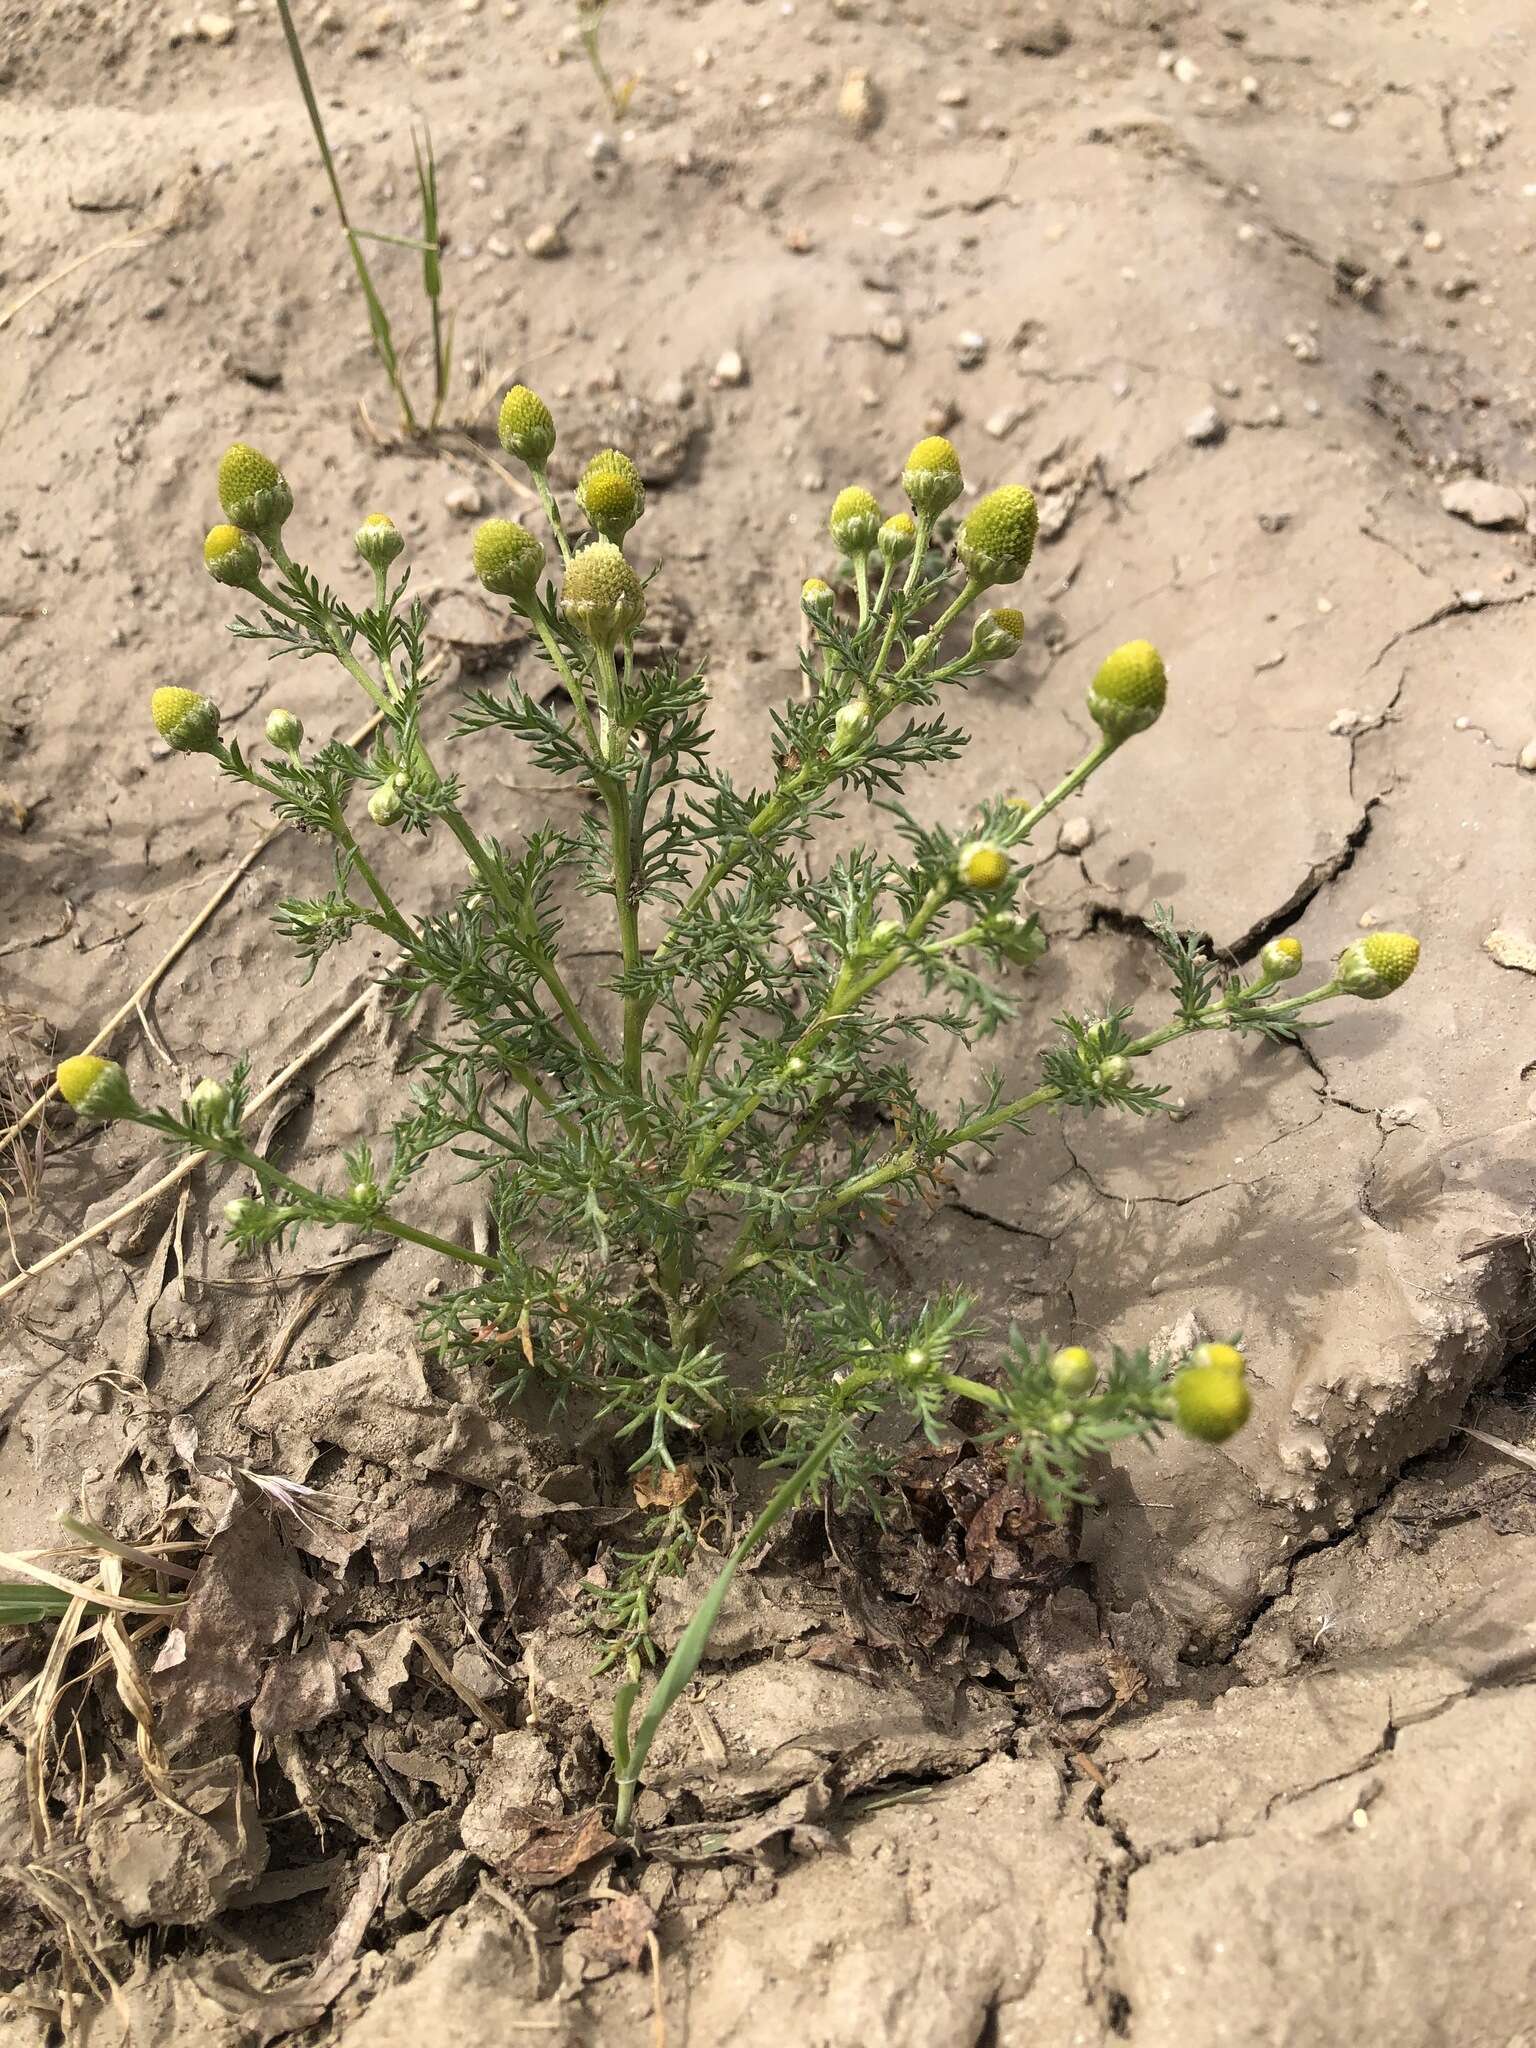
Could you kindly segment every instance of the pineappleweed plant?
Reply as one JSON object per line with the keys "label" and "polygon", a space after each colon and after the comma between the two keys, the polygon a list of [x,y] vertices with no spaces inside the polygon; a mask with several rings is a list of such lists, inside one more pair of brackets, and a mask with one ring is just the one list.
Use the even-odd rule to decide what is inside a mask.
{"label": "pineappleweed plant", "polygon": [[[425,1307],[429,1340],[451,1362],[494,1361],[513,1396],[537,1382],[574,1424],[605,1423],[650,1498],[672,1496],[637,1549],[613,1557],[597,1614],[633,1681],[648,1656],[654,1586],[687,1558],[712,1463],[745,1450],[789,1469],[767,1524],[813,1484],[878,1503],[894,1434],[867,1425],[896,1410],[934,1439],[958,1397],[971,1403],[971,1426],[1053,1512],[1086,1497],[1090,1464],[1115,1442],[1176,1425],[1209,1442],[1230,1436],[1250,1410],[1242,1352],[1214,1343],[1171,1365],[990,1332],[964,1293],[900,1300],[873,1286],[856,1254],[861,1230],[903,1198],[937,1199],[955,1168],[1050,1113],[1157,1111],[1154,1055],[1174,1039],[1219,1031],[1288,1040],[1332,997],[1385,997],[1414,969],[1416,942],[1384,932],[1353,942],[1324,981],[1300,993],[1301,946],[1275,938],[1248,977],[1227,971],[1159,909],[1152,931],[1173,975],[1174,1015],[1143,1032],[1125,1010],[1058,1018],[1032,1085],[1010,1094],[1000,1079],[947,1119],[923,1103],[902,1051],[937,1031],[979,1040],[1016,1014],[1006,983],[1039,960],[1046,936],[1018,902],[1032,840],[1051,812],[1163,714],[1165,666],[1142,640],[1109,652],[1086,693],[1096,744],[1037,802],[1000,794],[955,828],[918,817],[905,801],[914,771],[953,759],[967,743],[949,713],[966,682],[1019,651],[1023,616],[985,600],[1025,576],[1036,539],[1036,504],[1022,484],[994,489],[953,524],[964,481],[948,440],[919,441],[902,471],[909,509],[887,518],[867,489],[842,490],[829,520],[850,588],[805,582],[804,695],[772,713],[773,771],[763,788],[743,788],[711,761],[705,676],[636,649],[647,585],[625,552],[646,500],[638,469],[621,451],[594,454],[563,514],[547,476],[557,430],[542,400],[516,386],[500,408],[501,442],[531,473],[554,548],[512,520],[490,519],[473,540],[477,577],[529,628],[536,687],[477,692],[458,703],[447,769],[423,734],[428,618],[395,567],[406,543],[389,517],[370,515],[354,537],[372,593],[353,604],[289,551],[292,492],[270,459],[237,443],[218,468],[224,521],[206,536],[206,570],[250,602],[231,630],[275,653],[332,660],[382,715],[368,755],[334,741],[312,748],[292,713],[273,711],[257,759],[228,737],[208,696],[175,686],[154,693],[154,724],[177,751],[202,754],[335,852],[329,893],[280,903],[275,920],[309,971],[362,928],[396,949],[390,981],[402,1011],[434,1003],[415,1044],[413,1096],[381,1147],[347,1154],[325,1185],[299,1179],[255,1151],[242,1129],[246,1074],[201,1081],[174,1112],[139,1105],[120,1066],[85,1056],[63,1062],[61,1092],[86,1117],[126,1117],[249,1177],[224,1211],[235,1246],[249,1252],[308,1224],[345,1224],[427,1246],[459,1270],[460,1282]],[[542,824],[514,847],[469,818],[459,764],[495,729],[590,802],[578,829]],[[618,940],[612,1037],[566,978],[562,890],[608,901]],[[485,1189],[490,1249],[472,1250],[411,1219],[412,1181],[440,1151]],[[463,888],[446,911],[416,912],[394,896],[393,842],[446,831],[462,850]],[[858,797],[882,810],[892,847],[817,860],[815,829]]]}

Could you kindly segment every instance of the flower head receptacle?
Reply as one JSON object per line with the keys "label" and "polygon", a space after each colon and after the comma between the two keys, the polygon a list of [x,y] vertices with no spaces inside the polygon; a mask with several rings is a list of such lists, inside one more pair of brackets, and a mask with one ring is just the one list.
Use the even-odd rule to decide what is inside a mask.
{"label": "flower head receptacle", "polygon": [[1420,953],[1419,941],[1406,933],[1376,932],[1349,944],[1340,956],[1335,969],[1335,981],[1342,991],[1363,999],[1372,1000],[1384,998],[1403,985],[1416,969]]}
{"label": "flower head receptacle", "polygon": [[822,578],[814,577],[804,580],[801,591],[801,608],[818,624],[827,624],[834,617],[836,601],[835,594],[831,586]]}
{"label": "flower head receptacle", "polygon": [[[1245,1376],[1245,1362],[1233,1346],[1201,1346],[1175,1378],[1173,1385],[1174,1412],[1179,1428],[1186,1434],[1203,1442],[1222,1443],[1244,1426],[1251,1412],[1251,1398]],[[1232,1353],[1238,1362],[1234,1365],[1222,1357],[1201,1360],[1200,1352]]]}
{"label": "flower head receptacle", "polygon": [[151,714],[153,722],[162,739],[177,752],[210,752],[217,744],[220,721],[219,708],[207,697],[182,687],[166,686],[155,690],[151,698]]}
{"label": "flower head receptacle", "polygon": [[1283,936],[1269,941],[1263,946],[1258,957],[1258,963],[1263,977],[1270,982],[1293,979],[1302,969],[1304,958],[1301,942],[1289,936]]}
{"label": "flower head receptacle", "polygon": [[1022,645],[1025,629],[1024,615],[1016,609],[1007,607],[982,611],[975,622],[970,652],[972,660],[988,664],[1008,659],[1017,654]]}
{"label": "flower head receptacle", "polygon": [[951,442],[942,436],[929,436],[919,441],[910,452],[902,471],[902,487],[915,510],[931,521],[951,505],[965,488],[958,454]]}
{"label": "flower head receptacle", "polygon": [[877,546],[883,562],[893,568],[911,557],[916,541],[916,524],[909,513],[898,513],[885,520],[878,529]]}
{"label": "flower head receptacle", "polygon": [[1103,661],[1088,690],[1087,703],[1089,713],[1107,740],[1116,745],[1149,728],[1161,715],[1166,702],[1167,682],[1164,664],[1156,649],[1146,640],[1135,640],[1117,648]]}
{"label": "flower head receptacle", "polygon": [[576,552],[567,565],[562,592],[562,608],[576,630],[595,647],[611,649],[616,642],[629,637],[645,616],[645,594],[640,579],[617,546],[603,539]]}
{"label": "flower head receptacle", "polygon": [[1038,511],[1033,493],[1023,485],[1003,485],[979,501],[961,523],[956,542],[957,555],[975,585],[985,588],[1020,580],[1030,563],[1038,530]]}
{"label": "flower head receptacle", "polygon": [[137,1115],[140,1107],[133,1095],[124,1070],[118,1063],[83,1053],[66,1059],[57,1067],[56,1084],[65,1101],[83,1117],[102,1122]]}
{"label": "flower head receptacle", "polygon": [[584,470],[575,490],[577,499],[591,527],[604,539],[619,544],[643,514],[646,500],[645,487],[638,468],[629,456],[616,449],[605,449],[593,457]]}
{"label": "flower head receptacle", "polygon": [[267,457],[248,444],[237,442],[229,447],[220,461],[217,480],[218,496],[227,520],[234,526],[255,535],[271,547],[293,509],[292,492],[278,467]]}
{"label": "flower head receptacle", "polygon": [[1077,1398],[1090,1392],[1097,1381],[1097,1367],[1091,1354],[1082,1346],[1068,1346],[1055,1351],[1049,1363],[1050,1376],[1058,1391],[1069,1398]]}
{"label": "flower head receptacle", "polygon": [[973,842],[962,849],[957,862],[957,877],[965,888],[982,891],[992,891],[1002,886],[1010,873],[1010,863],[1005,850],[990,842]]}
{"label": "flower head receptacle", "polygon": [[525,605],[534,597],[547,554],[543,543],[517,522],[500,518],[486,520],[475,532],[472,547],[474,570],[484,589]]}
{"label": "flower head receptacle", "polygon": [[503,448],[515,455],[532,471],[543,472],[556,443],[556,429],[550,412],[545,402],[526,386],[519,384],[512,387],[502,400],[498,420],[498,434]]}
{"label": "flower head receptacle", "polygon": [[881,522],[880,508],[872,493],[860,486],[850,486],[838,493],[829,516],[829,532],[838,549],[852,560],[867,556],[876,548]]}
{"label": "flower head receptacle", "polygon": [[203,554],[205,569],[214,581],[223,585],[255,591],[259,589],[262,567],[260,554],[249,534],[236,525],[223,522],[210,529],[204,541]]}

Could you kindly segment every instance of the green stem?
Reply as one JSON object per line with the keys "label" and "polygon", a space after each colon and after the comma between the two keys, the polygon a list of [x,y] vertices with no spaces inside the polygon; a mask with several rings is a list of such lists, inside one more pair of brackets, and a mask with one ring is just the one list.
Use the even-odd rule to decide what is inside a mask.
{"label": "green stem", "polygon": [[529,464],[530,472],[564,563],[569,564],[572,552],[559,508],[548,483],[547,474],[542,466],[536,468]]}
{"label": "green stem", "polygon": [[[614,882],[613,891],[626,974],[637,973],[642,962],[634,884],[635,834],[641,820],[631,815],[630,794],[619,762],[627,737],[618,715],[618,679],[611,648],[597,648],[599,702],[604,714],[607,742],[606,766],[610,769],[602,791],[609,817]],[[630,992],[623,997],[622,1068],[626,1086],[637,1096],[643,1091],[643,1040],[646,1005],[642,996]]]}
{"label": "green stem", "polygon": [[868,567],[868,555],[861,552],[853,557],[853,565],[858,604],[858,622],[861,627],[867,623],[870,615],[870,601]]}
{"label": "green stem", "polygon": [[[209,1149],[247,1168],[262,1186],[270,1182],[288,1190],[307,1203],[320,1203],[332,1211],[331,1221],[353,1221],[345,1206],[307,1187],[254,1152],[241,1137],[237,1136],[211,1143]],[[498,1271],[498,1261],[376,1211],[368,1216],[364,1225],[459,1261],[491,1271]]]}
{"label": "green stem", "polygon": [[[1022,836],[1027,837],[1040,821],[1084,783],[1118,748],[1119,743],[1104,737],[1081,762],[1050,792],[1027,810],[1022,823]],[[1022,799],[1013,799],[1014,806],[1024,808]]]}

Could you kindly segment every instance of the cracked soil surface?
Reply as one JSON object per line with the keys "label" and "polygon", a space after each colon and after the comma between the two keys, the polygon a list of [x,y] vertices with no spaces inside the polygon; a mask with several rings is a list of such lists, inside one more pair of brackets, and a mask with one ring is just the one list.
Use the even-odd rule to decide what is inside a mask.
{"label": "cracked soil surface", "polygon": [[[229,1188],[202,1174],[6,1299],[0,1549],[42,1546],[67,1507],[120,1531],[215,1530],[184,1626],[144,1652],[182,1806],[148,1797],[125,1708],[101,1685],[37,1807],[26,1699],[40,1638],[0,1641],[0,2026],[6,2040],[412,2048],[424,2040],[829,2048],[1318,2048],[1344,2041],[1506,2048],[1536,2040],[1536,1691],[1532,1195],[1535,1184],[1536,732],[1536,27],[1526,0],[1096,0],[1060,15],[1033,0],[620,0],[603,31],[610,66],[641,81],[621,125],[608,125],[559,0],[307,7],[300,19],[358,218],[404,227],[411,118],[429,118],[440,167],[466,435],[433,455],[394,441],[311,138],[266,0],[231,9],[229,38],[131,0],[14,0],[0,24],[0,646],[0,1121],[129,994],[267,825],[193,760],[157,758],[142,705],[163,681],[208,688],[243,739],[282,701],[325,735],[359,722],[318,665],[272,671],[233,644],[197,556],[221,446],[247,437],[284,463],[317,554],[376,506],[398,518],[447,663],[438,706],[519,654],[469,576],[465,485],[493,512],[526,510],[483,460],[493,395],[523,375],[555,404],[565,451],[631,444],[656,487],[639,539],[663,626],[711,665],[720,746],[745,779],[764,772],[771,702],[796,686],[795,591],[826,562],[825,503],[849,479],[883,491],[930,414],[950,418],[974,487],[1024,478],[1043,506],[1023,655],[973,687],[964,720],[978,743],[924,792],[936,814],[1049,786],[1082,749],[1086,677],[1119,640],[1154,639],[1172,676],[1168,715],[1093,783],[1030,882],[1053,943],[998,1051],[1008,1078],[1029,1074],[1060,1010],[1161,1001],[1142,918],[1162,902],[1241,963],[1283,931],[1320,961],[1377,924],[1420,934],[1423,965],[1396,1003],[1358,1005],[1302,1049],[1198,1041],[1164,1055],[1176,1118],[1053,1121],[875,1243],[892,1285],[969,1283],[1030,1332],[1103,1346],[1242,1331],[1256,1383],[1254,1423],[1219,1453],[1174,1440],[1115,1461],[1073,1555],[1047,1551],[1023,1594],[914,1627],[922,1574],[854,1529],[797,1527],[734,1594],[710,1668],[658,1747],[641,1861],[581,1834],[603,1788],[608,1692],[570,1615],[576,1583],[631,1508],[612,1471],[421,1368],[407,1316],[434,1264],[320,1232],[252,1280],[213,1228]],[[319,854],[290,834],[263,850],[113,1046],[145,1093],[250,1052],[264,1081],[362,993],[378,963],[357,947],[302,990],[269,913],[321,877]],[[164,1171],[135,1132],[86,1132],[61,1115],[7,1156],[13,1257],[30,1264]],[[299,1163],[372,1136],[401,1075],[398,1028],[371,1006],[275,1105],[265,1140]],[[544,815],[525,764],[487,739],[469,776],[511,841]],[[234,1468],[302,1477],[326,1492],[326,1521],[275,1524]],[[606,935],[578,899],[569,936],[586,999],[602,1011]],[[453,880],[439,846],[399,856],[399,887],[428,902]],[[939,1103],[973,1088],[980,1061],[932,1051],[925,1080]],[[1495,527],[1446,510],[1444,488],[1503,485]],[[875,125],[854,135],[837,110],[851,70],[873,86]],[[409,255],[383,253],[390,302],[415,317]],[[444,1182],[436,1228],[476,1229],[470,1195]],[[562,223],[567,253],[536,262],[522,246],[539,223]]]}

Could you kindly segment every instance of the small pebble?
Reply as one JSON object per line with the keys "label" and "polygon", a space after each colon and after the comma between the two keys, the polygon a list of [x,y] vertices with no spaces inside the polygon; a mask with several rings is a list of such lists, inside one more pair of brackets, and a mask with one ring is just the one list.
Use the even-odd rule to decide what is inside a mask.
{"label": "small pebble", "polygon": [[1186,86],[1195,82],[1201,75],[1200,67],[1194,60],[1186,56],[1178,56],[1172,64],[1172,74],[1177,82]]}
{"label": "small pebble", "polygon": [[984,335],[974,330],[961,331],[956,340],[955,349],[958,366],[965,371],[980,366],[986,357],[988,344]]}
{"label": "small pebble", "polygon": [[1223,441],[1227,432],[1226,423],[1218,409],[1213,404],[1198,411],[1186,424],[1183,436],[1191,446],[1213,446]]}
{"label": "small pebble", "polygon": [[737,350],[727,350],[718,358],[710,380],[715,386],[739,387],[748,383],[748,371],[742,356]]}
{"label": "small pebble", "polygon": [[1428,253],[1437,253],[1445,247],[1445,238],[1442,232],[1438,230],[1430,230],[1423,235],[1422,246]]}
{"label": "small pebble", "polygon": [[445,494],[444,502],[446,510],[458,517],[471,518],[480,516],[484,509],[483,497],[479,489],[472,483],[465,483],[454,488]]}
{"label": "small pebble", "polygon": [[1353,107],[1346,107],[1329,114],[1325,125],[1337,132],[1350,132],[1358,125],[1358,115]]}
{"label": "small pebble", "polygon": [[194,32],[198,40],[217,46],[226,45],[232,41],[236,32],[235,23],[226,15],[209,12],[196,15],[193,25]]}
{"label": "small pebble", "polygon": [[595,165],[609,164],[617,159],[618,149],[612,137],[600,131],[592,136],[587,145],[585,153],[587,160]]}
{"label": "small pebble", "polygon": [[563,231],[558,224],[547,222],[539,225],[529,234],[524,243],[525,252],[531,257],[542,260],[554,259],[566,253],[567,245]]}
{"label": "small pebble", "polygon": [[968,102],[968,93],[965,87],[956,85],[943,88],[937,95],[939,104],[948,107],[964,107]]}
{"label": "small pebble", "polygon": [[1517,759],[1517,767],[1521,772],[1536,776],[1536,737],[1533,737],[1522,749]]}
{"label": "small pebble", "polygon": [[1080,854],[1092,845],[1095,835],[1092,821],[1085,817],[1075,817],[1063,821],[1058,836],[1058,848],[1066,854]]}
{"label": "small pebble", "polygon": [[1442,510],[1477,527],[1486,529],[1523,528],[1527,515],[1526,501],[1518,490],[1480,478],[1468,477],[1453,480],[1442,487],[1439,498]]}
{"label": "small pebble", "polygon": [[855,136],[862,137],[872,132],[879,123],[881,112],[879,97],[866,71],[856,68],[846,75],[839,93],[838,112],[843,125]]}
{"label": "small pebble", "polygon": [[899,315],[889,314],[879,321],[872,330],[873,338],[886,350],[893,353],[899,353],[907,349],[909,336],[906,324]]}
{"label": "small pebble", "polygon": [[1240,90],[1244,98],[1250,101],[1256,101],[1260,98],[1261,90],[1259,79],[1251,75],[1245,75],[1240,82]]}
{"label": "small pebble", "polygon": [[1006,439],[1022,421],[1028,417],[1028,408],[1020,405],[1007,405],[992,413],[984,423],[984,430],[990,437],[1000,440]]}

